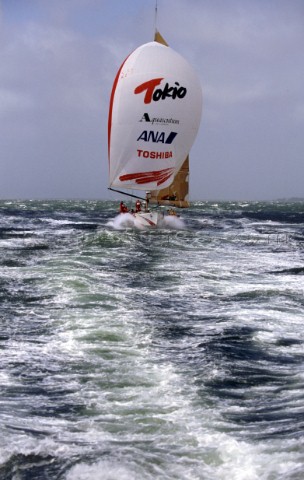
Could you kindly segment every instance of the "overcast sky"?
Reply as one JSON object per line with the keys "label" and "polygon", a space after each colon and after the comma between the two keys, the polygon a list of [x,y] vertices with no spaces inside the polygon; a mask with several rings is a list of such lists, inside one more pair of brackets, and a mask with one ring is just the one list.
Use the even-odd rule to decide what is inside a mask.
{"label": "overcast sky", "polygon": [[[115,197],[108,190],[107,135],[108,102],[113,80],[122,61],[134,48],[153,39],[155,0],[0,0],[0,198],[85,198],[110,199]],[[304,197],[304,0],[158,0],[157,26],[171,47],[186,57],[198,72],[203,90],[203,113],[201,126],[191,153],[191,199],[245,200],[272,199],[287,197]]]}

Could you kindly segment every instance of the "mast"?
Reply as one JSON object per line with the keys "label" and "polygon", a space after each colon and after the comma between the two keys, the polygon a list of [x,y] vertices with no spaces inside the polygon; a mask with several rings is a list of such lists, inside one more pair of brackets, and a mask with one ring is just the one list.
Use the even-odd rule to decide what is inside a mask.
{"label": "mast", "polygon": [[157,29],[157,20],[158,6],[158,2],[159,1],[155,0],[155,12],[154,25],[154,29],[155,35],[156,37]]}
{"label": "mast", "polygon": [[157,0],[156,0],[155,9],[155,26],[154,41],[155,41],[163,45],[168,46],[169,46],[165,39],[163,37],[160,33],[157,28]]}
{"label": "mast", "polygon": [[[183,208],[186,208],[190,206],[188,198],[189,186],[189,157],[188,154],[179,171],[177,173],[172,183],[169,187],[162,189],[158,191],[151,191],[149,200],[151,199],[151,203],[172,206]],[[166,41],[157,29],[157,0],[155,2],[155,28],[154,41],[166,46],[169,46]]]}

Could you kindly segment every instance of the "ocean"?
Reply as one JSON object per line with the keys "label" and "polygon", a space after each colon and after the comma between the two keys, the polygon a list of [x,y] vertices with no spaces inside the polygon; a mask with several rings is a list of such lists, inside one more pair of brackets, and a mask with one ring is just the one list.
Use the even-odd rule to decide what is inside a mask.
{"label": "ocean", "polygon": [[117,215],[118,202],[86,201],[0,201],[0,314],[1,320],[0,343],[1,364],[0,377],[0,480],[302,480],[304,476],[304,202],[197,202],[159,230],[139,230]]}

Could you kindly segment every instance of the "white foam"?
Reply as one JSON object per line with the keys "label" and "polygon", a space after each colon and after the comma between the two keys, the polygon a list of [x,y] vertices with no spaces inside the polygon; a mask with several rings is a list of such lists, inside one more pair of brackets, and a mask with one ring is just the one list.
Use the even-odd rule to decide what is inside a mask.
{"label": "white foam", "polygon": [[[131,229],[133,228],[138,229],[142,229],[144,228],[141,223],[136,220],[136,217],[129,213],[124,213],[117,215],[114,219],[109,221],[106,225],[118,230]],[[172,215],[165,215],[158,227],[160,229],[173,229],[178,230],[186,228],[184,221],[180,217]]]}
{"label": "white foam", "polygon": [[122,213],[118,215],[113,219],[106,224],[116,230],[120,230],[128,228],[133,228],[136,226],[135,223],[135,218],[132,214],[128,213]]}
{"label": "white foam", "polygon": [[134,471],[131,471],[128,467],[120,465],[113,465],[106,461],[101,461],[92,465],[88,465],[83,463],[75,466],[69,471],[66,477],[66,480],[118,480],[135,480],[141,478],[136,475]]}
{"label": "white foam", "polygon": [[165,215],[162,222],[164,228],[174,229],[178,230],[187,228],[184,222],[180,217],[172,215]]}

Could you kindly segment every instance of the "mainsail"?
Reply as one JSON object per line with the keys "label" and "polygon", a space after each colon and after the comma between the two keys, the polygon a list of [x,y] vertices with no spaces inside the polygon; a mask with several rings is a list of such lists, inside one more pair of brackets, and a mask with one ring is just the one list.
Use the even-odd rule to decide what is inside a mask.
{"label": "mainsail", "polygon": [[166,205],[170,197],[177,196],[174,180],[183,165],[196,136],[200,122],[202,98],[200,82],[195,72],[182,56],[166,45],[158,31],[156,41],[147,43],[137,48],[123,63],[118,72],[114,82],[110,102],[108,128],[109,170],[110,187],[147,191],[156,192],[161,191],[161,196],[167,196]]}
{"label": "mainsail", "polygon": [[165,39],[163,37],[157,29],[155,32],[154,38],[154,42],[155,41],[166,46],[169,46]]}
{"label": "mainsail", "polygon": [[155,190],[151,191],[150,203],[161,205],[175,206],[181,208],[186,208],[190,206],[189,199],[189,156],[187,156],[182,166],[179,170],[175,176],[171,185],[163,189],[159,190]]}

